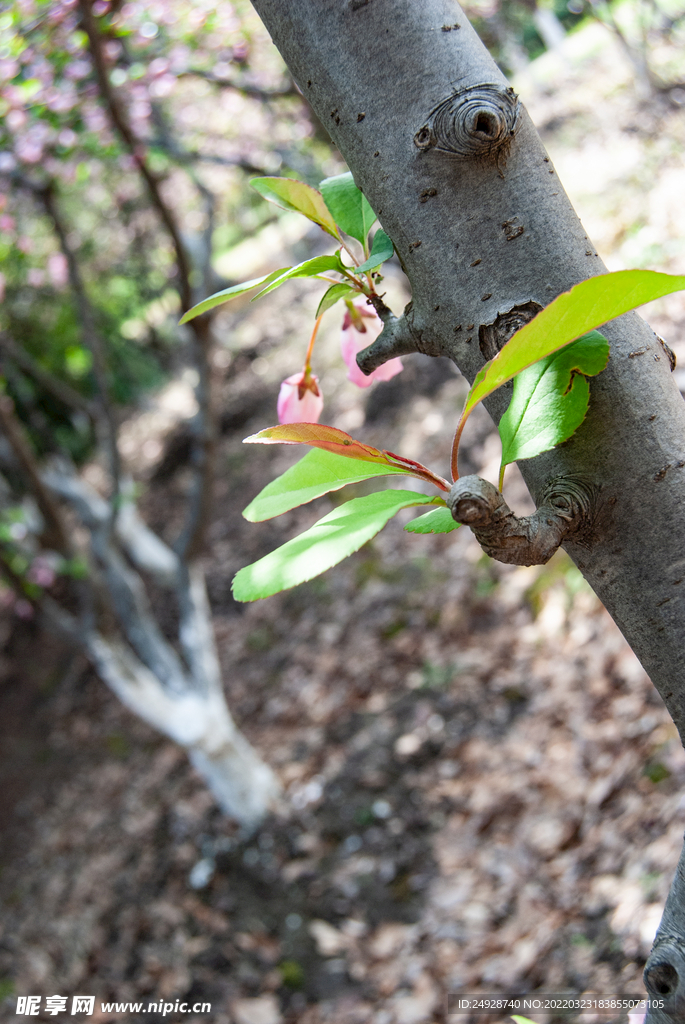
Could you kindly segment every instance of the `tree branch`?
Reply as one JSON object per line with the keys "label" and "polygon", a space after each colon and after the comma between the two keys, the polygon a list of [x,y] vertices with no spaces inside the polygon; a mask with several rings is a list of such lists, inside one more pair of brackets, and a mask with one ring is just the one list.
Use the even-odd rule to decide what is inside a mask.
{"label": "tree branch", "polygon": [[214,634],[211,625],[212,617],[207,594],[204,574],[199,564],[195,562],[182,567],[178,580],[178,592],[181,618],[179,630],[179,638],[184,655],[196,685],[202,692],[207,694],[221,690],[221,672]]}
{"label": "tree branch", "polygon": [[460,478],[452,487],[446,500],[455,521],[470,527],[486,554],[497,560],[508,564],[525,565],[545,564],[565,540],[582,541],[582,531],[590,529],[597,495],[583,481],[563,478],[554,481],[546,488],[534,515],[520,518],[513,513],[496,487],[487,481],[473,475]]}
{"label": "tree branch", "polygon": [[116,131],[133,157],[146,184],[153,204],[171,239],[174,247],[180,282],[180,290],[183,313],[192,306],[191,268],[176,221],[161,193],[159,179],[150,169],[139,141],[134,134],[115,90],[109,80],[108,67],[102,44],[102,38],[93,14],[91,0],[78,0],[82,26],[89,40],[90,50],[101,96],[107,108],[111,120]]}
{"label": "tree branch", "polygon": [[162,688],[157,678],[120,642],[108,640],[100,634],[93,632],[86,637],[86,650],[99,675],[129,708],[151,725],[186,747],[191,762],[203,776],[223,810],[237,818],[245,828],[252,829],[263,819],[269,807],[279,795],[280,787],[272,771],[259,757],[244,736],[238,731],[228,710],[222,692],[205,695],[197,691],[174,695]]}
{"label": "tree branch", "polygon": [[163,136],[155,136],[149,140],[149,145],[162,149],[170,156],[172,160],[180,166],[187,166],[193,163],[210,163],[227,167],[233,167],[243,171],[248,174],[258,176],[266,176],[269,172],[264,168],[256,165],[240,157],[232,158],[209,153],[202,153],[196,150],[185,150],[181,151],[175,150]]}
{"label": "tree branch", "polygon": [[0,396],[0,425],[25,476],[37,503],[45,524],[46,531],[44,539],[46,546],[60,552],[68,558],[71,553],[71,547],[59,508],[54,501],[50,492],[43,483],[31,448],[14,413],[13,403],[8,396]]}
{"label": "tree branch", "polygon": [[94,404],[69,385],[41,367],[26,351],[4,331],[0,331],[0,348],[26,373],[30,376],[47,392],[63,404],[71,408],[84,413],[95,423],[97,417],[97,411]]}
{"label": "tree branch", "polygon": [[94,311],[87,294],[76,255],[69,241],[67,229],[62,219],[55,197],[56,183],[50,180],[46,186],[38,186],[25,179],[21,182],[41,200],[52,223],[67,263],[70,285],[75,298],[83,339],[92,356],[94,375],[98,394],[99,416],[97,421],[102,433],[110,467],[112,518],[116,517],[116,502],[119,491],[120,461],[117,443],[117,430],[110,403],[104,342],[97,329]]}
{"label": "tree branch", "polygon": [[[197,394],[200,411],[198,419],[199,428],[194,453],[195,481],[187,523],[178,540],[176,547],[181,558],[191,559],[202,549],[210,513],[213,490],[216,437],[217,433],[212,382],[211,356],[212,342],[210,317],[196,317],[189,325],[194,339],[194,350],[199,379]],[[150,169],[142,145],[133,132],[123,107],[110,81],[100,33],[93,13],[91,0],[78,0],[82,24],[88,38],[101,96],[108,110],[112,122],[121,139],[133,157],[147,186],[152,203],[173,244],[177,263],[182,311],[187,311],[193,305],[192,268],[188,252],[183,243],[180,230],[173,212],[163,197],[158,179]]]}
{"label": "tree branch", "polygon": [[177,78],[188,77],[197,77],[223,88],[227,88],[239,92],[243,95],[255,98],[265,102],[275,99],[292,96],[300,96],[301,94],[292,81],[282,89],[263,89],[245,82],[241,82],[216,76],[213,72],[195,68],[191,68],[178,74]]}
{"label": "tree branch", "polygon": [[359,352],[356,357],[358,366],[367,375],[391,358],[417,352],[429,355],[439,355],[441,351],[431,342],[430,337],[424,338],[423,324],[416,317],[411,301],[406,307],[403,315],[397,319],[381,298],[372,294],[370,300],[384,325],[382,332],[371,345]]}
{"label": "tree branch", "polygon": [[[77,477],[52,468],[43,475],[45,484],[73,504],[90,533],[93,552],[104,572],[108,598],[112,605],[121,628],[129,643],[140,659],[170,693],[181,693],[189,688],[187,676],[176,653],[163,636],[153,615],[140,577],[128,567],[112,543],[112,535],[107,529],[107,509],[102,499]],[[130,522],[124,526],[124,537],[131,537]]]}
{"label": "tree branch", "polygon": [[[121,506],[115,524],[115,536],[132,562],[141,570],[153,576],[159,584],[165,587],[176,586],[180,564],[178,557],[147,525],[140,516],[133,499],[133,483],[129,480],[122,483]],[[60,459],[55,459],[41,474],[41,478],[47,488],[68,502],[91,533],[102,529],[109,515],[108,505],[92,487],[76,474],[72,467]]]}

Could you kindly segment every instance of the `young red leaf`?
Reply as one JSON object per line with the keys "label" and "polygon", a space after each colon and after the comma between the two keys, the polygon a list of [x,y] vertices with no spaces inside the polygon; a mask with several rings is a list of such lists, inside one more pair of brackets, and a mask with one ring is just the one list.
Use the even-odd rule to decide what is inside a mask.
{"label": "young red leaf", "polygon": [[282,425],[267,428],[245,439],[243,443],[265,443],[306,444],[349,457],[371,462],[388,462],[380,450],[355,440],[347,433],[337,428],[325,424],[295,423]]}
{"label": "young red leaf", "polygon": [[447,491],[451,488],[447,481],[437,475],[421,464],[386,451],[381,451],[354,439],[347,433],[330,425],[310,423],[296,423],[294,424],[283,424],[265,429],[245,439],[243,443],[266,443],[307,444],[350,458],[382,465],[391,466],[399,472],[403,472],[431,483],[441,490]]}

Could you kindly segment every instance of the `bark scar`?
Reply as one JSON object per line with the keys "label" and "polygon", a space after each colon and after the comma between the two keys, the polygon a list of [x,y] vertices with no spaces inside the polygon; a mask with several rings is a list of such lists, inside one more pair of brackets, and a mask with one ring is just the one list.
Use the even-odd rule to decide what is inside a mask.
{"label": "bark scar", "polygon": [[665,353],[668,359],[671,372],[675,371],[677,362],[675,354],[668,344],[659,335],[655,335],[661,347]]}
{"label": "bark scar", "polygon": [[591,524],[596,503],[596,489],[578,477],[561,477],[551,481],[544,490],[538,509],[531,516],[518,517],[512,512],[500,492],[490,483],[474,475],[461,478],[454,483],[446,500],[455,521],[469,526],[483,549],[491,557],[506,564],[535,565],[546,563],[565,540],[582,541],[583,534]]}

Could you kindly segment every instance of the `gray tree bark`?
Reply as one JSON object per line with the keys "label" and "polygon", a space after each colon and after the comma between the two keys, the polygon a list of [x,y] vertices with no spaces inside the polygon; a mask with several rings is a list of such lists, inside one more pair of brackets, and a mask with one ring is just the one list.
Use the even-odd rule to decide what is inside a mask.
{"label": "gray tree bark", "polygon": [[[305,96],[337,145],[394,244],[412,287],[412,301],[400,319],[384,312],[385,329],[376,343],[359,358],[366,371],[396,355],[413,351],[450,356],[470,381],[520,325],[573,284],[606,271],[569,201],[530,119],[454,0],[252,0]],[[533,523],[518,520],[505,508],[489,508],[490,494],[469,492],[472,478],[450,497],[453,507],[466,499],[477,535],[481,532],[493,556],[522,563],[549,558],[560,541],[610,612],[657,687],[683,739],[685,735],[684,597],[685,585],[685,405],[671,376],[667,350],[638,314],[628,314],[601,328],[612,344],[609,367],[592,382],[588,419],[567,444],[519,466],[539,509],[550,509],[550,539],[544,514]],[[682,861],[644,978],[650,995],[670,998],[667,1010],[648,1013],[651,1023],[685,1019],[685,869]],[[511,395],[506,388],[492,396],[487,408],[497,422]]]}

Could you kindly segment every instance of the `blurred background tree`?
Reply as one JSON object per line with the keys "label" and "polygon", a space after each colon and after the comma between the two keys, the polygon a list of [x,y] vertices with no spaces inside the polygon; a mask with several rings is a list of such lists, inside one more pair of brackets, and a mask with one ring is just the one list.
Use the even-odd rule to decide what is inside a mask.
{"label": "blurred background tree", "polygon": [[[265,216],[261,205],[246,198],[245,174],[282,169],[313,171],[318,147],[300,145],[310,133],[302,106],[271,53],[266,35],[247,8],[172,5],[16,4],[2,14],[3,133],[0,172],[9,187],[3,198],[3,408],[6,523],[0,557],[19,612],[30,616],[35,608],[86,649],[98,672],[130,706],[186,746],[224,808],[246,823],[261,817],[276,788],[272,775],[236,733],[225,708],[202,571],[193,563],[203,549],[213,493],[216,426],[213,373],[214,339],[206,316],[179,332],[177,317],[221,282],[211,262],[214,251],[254,232]],[[142,395],[189,363],[197,401],[189,453],[194,469],[185,521],[169,549],[138,520],[118,442],[118,423]],[[160,632],[142,580],[122,558],[123,554],[177,592],[181,657]],[[109,502],[77,480],[76,467],[89,457],[102,471],[101,488]],[[90,533],[89,544],[73,544],[73,524],[64,522],[64,504],[74,507]],[[47,456],[59,457],[48,480],[38,463]],[[253,784],[262,794],[254,799],[246,791]]]}
{"label": "blurred background tree", "polygon": [[682,105],[685,98],[677,53],[685,32],[685,15],[678,1],[641,0],[620,4],[599,0],[473,0],[462,5],[470,20],[505,73],[510,75],[520,71],[530,62],[547,50],[558,50],[566,34],[590,17],[604,25],[619,42],[633,69],[636,86],[644,98],[654,97],[659,92],[671,93],[675,89],[674,103]]}
{"label": "blurred background tree", "polygon": [[[245,185],[249,174],[292,173],[317,181],[324,161],[331,158],[324,144],[313,139],[308,115],[250,5],[108,4],[93,7],[109,94],[104,97],[76,3],[13,4],[2,13],[2,125],[0,171],[10,193],[2,196],[3,329],[27,354],[20,366],[16,349],[6,360],[7,389],[41,453],[64,447],[81,462],[92,449],[88,422],[47,389],[47,373],[68,385],[87,402],[97,393],[93,362],[69,285],[69,251],[76,261],[102,340],[109,395],[115,406],[126,407],[188,360],[183,348],[188,333],[175,328],[184,287],[199,295],[221,282],[208,261],[254,231],[275,214]],[[128,128],[123,135],[109,108],[113,99]]]}

